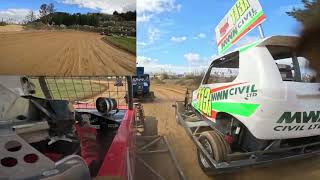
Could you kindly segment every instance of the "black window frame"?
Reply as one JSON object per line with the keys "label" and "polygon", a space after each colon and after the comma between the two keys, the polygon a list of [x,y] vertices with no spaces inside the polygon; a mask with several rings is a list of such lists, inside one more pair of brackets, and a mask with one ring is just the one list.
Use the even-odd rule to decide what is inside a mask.
{"label": "black window frame", "polygon": [[[233,52],[224,56],[214,60],[211,64],[204,77],[201,83],[203,85],[207,85],[210,78],[211,72],[213,68],[223,68],[222,65],[229,62],[234,61],[236,61],[233,59],[236,59],[237,63],[236,62],[236,67],[233,67],[240,69],[240,52],[238,51],[234,51],[236,52]],[[239,73],[238,73],[236,77],[231,81],[225,82],[220,82],[223,83],[228,83],[234,81],[234,79],[236,79]]]}

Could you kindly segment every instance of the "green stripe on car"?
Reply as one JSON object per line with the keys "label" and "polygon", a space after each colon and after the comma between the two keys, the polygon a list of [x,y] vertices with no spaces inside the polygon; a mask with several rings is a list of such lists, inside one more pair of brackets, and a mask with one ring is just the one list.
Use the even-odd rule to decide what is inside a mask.
{"label": "green stripe on car", "polygon": [[238,115],[248,117],[255,113],[257,109],[260,105],[258,104],[240,103],[221,102],[212,102],[212,109],[219,112],[223,112],[228,113],[234,115]]}

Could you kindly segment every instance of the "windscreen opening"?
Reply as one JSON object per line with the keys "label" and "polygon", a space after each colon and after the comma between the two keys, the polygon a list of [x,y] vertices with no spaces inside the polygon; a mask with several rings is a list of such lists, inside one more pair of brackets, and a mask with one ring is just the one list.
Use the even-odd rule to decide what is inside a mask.
{"label": "windscreen opening", "polygon": [[204,84],[225,83],[234,81],[238,75],[239,71],[239,51],[232,53],[222,57],[213,61],[208,71],[207,72],[205,77],[203,81],[203,85]]}
{"label": "windscreen opening", "polygon": [[267,46],[267,47],[273,58],[274,59],[280,73],[281,77],[283,81],[305,82],[312,83],[318,83],[320,82],[320,78],[317,72],[311,67],[308,59],[301,55],[296,53],[293,49],[288,47],[282,46]]}

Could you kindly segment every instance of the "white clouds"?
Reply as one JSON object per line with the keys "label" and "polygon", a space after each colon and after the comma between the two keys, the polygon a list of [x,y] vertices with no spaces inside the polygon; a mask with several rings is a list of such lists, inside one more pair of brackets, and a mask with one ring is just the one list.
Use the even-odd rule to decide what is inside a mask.
{"label": "white clouds", "polygon": [[154,42],[160,39],[161,35],[161,33],[159,29],[154,27],[149,27],[147,31],[147,39],[143,40],[139,40],[137,41],[137,45],[140,47],[146,47],[151,45],[155,43]]}
{"label": "white clouds", "polygon": [[148,57],[142,56],[138,56],[137,59],[137,66],[140,66],[145,67],[146,71],[151,72],[160,72],[160,69],[166,67],[166,65],[164,64],[159,64],[157,59],[155,59]]}
{"label": "white clouds", "polygon": [[138,41],[137,44],[139,46],[147,46],[149,44],[145,42]]}
{"label": "white clouds", "polygon": [[176,0],[137,0],[137,19],[139,23],[148,22],[155,14],[159,14],[164,12],[179,11],[180,11],[181,7],[181,5],[176,3]]}
{"label": "white clouds", "polygon": [[232,48],[234,49],[238,48],[242,46],[247,45],[256,41],[260,39],[260,37],[258,36],[254,36],[249,35],[245,36],[237,42],[235,46]]}
{"label": "white clouds", "polygon": [[151,44],[155,42],[156,40],[160,39],[160,30],[156,28],[152,27],[149,27],[148,32],[149,43]]}
{"label": "white clouds", "polygon": [[171,37],[171,41],[176,43],[180,43],[187,40],[187,37],[183,36],[179,37],[172,36],[174,37]]}
{"label": "white clouds", "polygon": [[[20,8],[22,9],[12,9],[0,10],[0,20],[3,20],[12,23],[22,23],[25,19],[26,17],[30,12],[32,10],[28,9]],[[36,15],[40,13],[36,12],[35,12]]]}
{"label": "white clouds", "polygon": [[193,63],[201,61],[200,55],[196,53],[188,53],[184,55],[184,58],[188,61],[186,62]]}
{"label": "white clouds", "polygon": [[[175,43],[181,43],[187,40],[188,38],[185,36],[172,36],[170,40]],[[205,33],[201,33],[197,34],[197,35],[192,38],[194,39],[203,39],[207,37]]]}
{"label": "white clouds", "polygon": [[216,57],[217,55],[215,54],[209,57],[203,57],[199,54],[197,53],[191,52],[189,53],[188,53],[184,55],[184,59],[186,60],[188,64],[201,69],[206,69]]}
{"label": "white clouds", "polygon": [[198,34],[198,37],[201,38],[205,38],[206,36],[206,34],[202,33]]}
{"label": "white clouds", "polygon": [[200,33],[193,38],[194,39],[202,39],[206,38],[206,34],[204,33]]}
{"label": "white clouds", "polygon": [[65,4],[69,4],[78,5],[79,7],[92,9],[97,10],[103,13],[108,13],[110,14],[114,12],[115,11],[121,12],[132,11],[136,9],[136,0],[61,0],[59,1]]}
{"label": "white clouds", "polygon": [[141,66],[145,67],[145,71],[149,73],[156,73],[169,72],[175,74],[181,74],[195,72],[202,72],[207,70],[213,59],[214,55],[209,58],[203,57],[196,53],[188,53],[184,55],[185,59],[190,61],[191,62],[185,65],[167,64],[159,63],[161,62],[157,59],[152,58],[144,56],[138,56],[137,59],[137,66]]}
{"label": "white clouds", "polygon": [[153,64],[154,64],[158,61],[157,59],[153,59],[149,57],[142,56],[138,56],[137,58],[137,62],[139,66],[147,66]]}
{"label": "white clouds", "polygon": [[147,22],[154,16],[152,14],[146,15],[148,14],[143,14],[138,16],[137,17],[137,22],[140,23]]}
{"label": "white clouds", "polygon": [[182,6],[178,4],[177,5],[176,0],[137,0],[137,8],[138,12],[143,14],[146,13],[160,13],[168,11],[178,10],[179,11],[181,7]]}
{"label": "white clouds", "polygon": [[179,66],[171,64],[160,64],[158,60],[148,57],[142,56],[138,56],[137,59],[137,66],[141,66],[145,67],[145,71],[149,73],[160,73],[164,72],[179,73],[184,73],[188,71],[188,67],[186,66]]}

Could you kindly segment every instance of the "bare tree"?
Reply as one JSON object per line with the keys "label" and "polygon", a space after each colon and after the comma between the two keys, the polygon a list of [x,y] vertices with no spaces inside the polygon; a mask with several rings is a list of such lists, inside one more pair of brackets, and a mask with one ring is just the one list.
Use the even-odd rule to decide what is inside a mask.
{"label": "bare tree", "polygon": [[26,21],[27,23],[34,22],[36,20],[36,16],[33,10],[30,10],[29,14],[26,16]]}
{"label": "bare tree", "polygon": [[49,12],[48,17],[48,21],[51,22],[53,18],[53,14],[55,11],[54,5],[55,4],[51,3],[47,6],[48,14]]}

